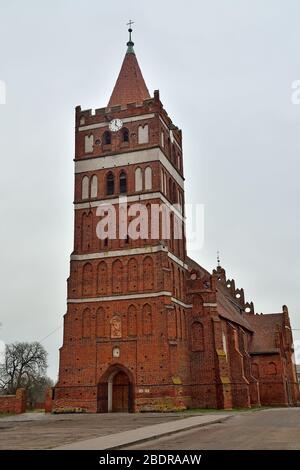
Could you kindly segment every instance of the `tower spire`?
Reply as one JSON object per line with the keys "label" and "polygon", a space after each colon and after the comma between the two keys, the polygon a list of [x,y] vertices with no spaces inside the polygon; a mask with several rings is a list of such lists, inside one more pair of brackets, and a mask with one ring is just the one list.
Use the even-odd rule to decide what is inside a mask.
{"label": "tower spire", "polygon": [[220,251],[217,251],[217,266],[220,267],[221,266],[220,259]]}
{"label": "tower spire", "polygon": [[134,55],[134,48],[133,50],[134,43],[131,36],[133,30],[132,29],[132,24],[134,24],[135,23],[131,20],[130,19],[126,26],[129,26],[128,33],[129,31],[129,41],[127,43],[127,53],[133,53]]}
{"label": "tower spire", "polygon": [[132,24],[134,23],[131,19],[127,24],[129,27],[128,31],[129,33],[129,40],[127,43],[127,51],[124,58],[120,72],[108,104],[108,107],[119,105],[123,106],[132,103],[137,102],[141,103],[145,100],[150,98],[150,95],[146,85],[142,74],[133,48],[134,44],[131,37],[132,31]]}

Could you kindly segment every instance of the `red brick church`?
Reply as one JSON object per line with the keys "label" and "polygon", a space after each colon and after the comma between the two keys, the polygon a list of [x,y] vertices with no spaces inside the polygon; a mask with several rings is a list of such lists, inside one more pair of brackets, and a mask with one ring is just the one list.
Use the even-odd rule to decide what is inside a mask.
{"label": "red brick church", "polygon": [[[64,317],[64,336],[60,356],[59,380],[53,392],[53,408],[58,409],[78,408],[89,412],[182,410],[191,407],[226,408],[268,405],[296,405],[300,397],[293,357],[293,341],[288,309],[284,306],[281,313],[255,314],[253,302],[246,302],[243,289],[237,288],[234,281],[227,279],[225,271],[220,265],[211,274],[187,256],[184,236],[175,236],[175,227],[184,235],[184,184],[181,130],[174,124],[161,103],[158,90],[150,96],[135,55],[130,29],[130,37],[121,70],[107,106],[93,111],[76,108],[74,251],[71,255],[67,312]],[[150,224],[145,224],[138,239],[120,232],[121,221],[117,220],[117,236],[98,237],[99,206],[105,204],[117,209],[121,203],[126,206],[127,223],[135,219],[129,211],[137,204],[142,205],[151,220],[153,206],[163,204],[170,211],[170,237],[162,231],[162,215],[156,237],[149,229]]]}

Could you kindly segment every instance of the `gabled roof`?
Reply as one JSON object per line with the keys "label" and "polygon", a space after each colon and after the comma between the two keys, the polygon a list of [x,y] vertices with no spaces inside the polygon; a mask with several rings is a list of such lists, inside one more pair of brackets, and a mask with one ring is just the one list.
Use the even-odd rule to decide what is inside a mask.
{"label": "gabled roof", "polygon": [[130,46],[127,51],[117,80],[108,104],[108,107],[120,105],[126,105],[135,102],[142,102],[145,100],[150,98],[150,95],[141,72],[137,59],[132,46]]}
{"label": "gabled roof", "polygon": [[282,313],[270,314],[254,314],[256,315],[244,313],[244,315],[251,326],[254,332],[250,348],[250,352],[256,353],[271,352],[276,352],[278,347],[275,343],[276,337],[276,332],[278,331],[278,327],[282,330],[282,324],[283,318]]}

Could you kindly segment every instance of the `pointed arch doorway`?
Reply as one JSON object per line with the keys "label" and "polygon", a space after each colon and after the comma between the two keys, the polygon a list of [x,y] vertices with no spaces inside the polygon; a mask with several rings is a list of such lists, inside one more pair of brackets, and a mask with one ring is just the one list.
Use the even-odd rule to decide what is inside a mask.
{"label": "pointed arch doorway", "polygon": [[133,409],[133,397],[132,390],[133,390],[131,377],[124,368],[117,367],[112,370],[107,371],[107,372],[98,386],[98,412],[131,412]]}

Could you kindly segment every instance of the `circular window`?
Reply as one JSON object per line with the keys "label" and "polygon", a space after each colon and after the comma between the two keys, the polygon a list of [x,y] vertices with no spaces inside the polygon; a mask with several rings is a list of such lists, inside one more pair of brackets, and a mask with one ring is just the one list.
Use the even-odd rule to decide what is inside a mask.
{"label": "circular window", "polygon": [[117,358],[120,357],[120,348],[118,347],[114,347],[112,353],[113,357]]}

